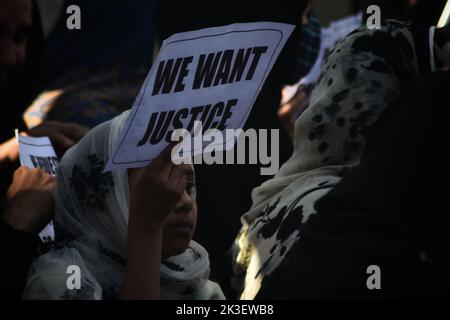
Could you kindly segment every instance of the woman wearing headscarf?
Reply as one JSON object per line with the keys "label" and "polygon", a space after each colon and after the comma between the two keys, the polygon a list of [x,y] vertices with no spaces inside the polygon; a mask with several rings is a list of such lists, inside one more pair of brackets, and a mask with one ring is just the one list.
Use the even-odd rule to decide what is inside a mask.
{"label": "woman wearing headscarf", "polygon": [[[297,26],[279,56],[261,90],[243,129],[278,129],[280,133],[280,163],[285,163],[292,153],[292,143],[277,115],[281,96],[281,89],[283,85],[295,83],[305,75],[313,65],[320,48],[320,26],[315,19],[308,19],[308,23],[304,25],[302,17],[311,1],[305,0],[292,1],[284,0],[276,2],[247,1],[245,7],[240,0],[214,1],[197,0],[177,2],[174,11],[174,4],[167,1],[158,1],[156,17],[157,21],[157,33],[162,40],[175,33],[230,24],[267,21],[285,23]],[[200,210],[210,213],[199,218],[198,231],[195,236],[198,241],[204,244],[211,256],[215,276],[226,278],[231,271],[231,266],[222,260],[229,261],[229,257],[222,257],[231,245],[240,227],[240,215],[251,207],[250,191],[270,177],[260,175],[260,164],[250,165],[195,165],[195,168],[199,193],[198,202]]]}
{"label": "woman wearing headscarf", "polygon": [[[311,97],[310,105],[296,122],[293,155],[275,177],[252,191],[253,206],[242,218],[243,226],[236,240],[234,254],[234,286],[243,299],[254,299],[269,276],[284,264],[284,260],[294,245],[302,241],[301,229],[316,212],[315,203],[332,189],[350,169],[358,165],[367,141],[367,134],[382,112],[406,89],[415,81],[449,63],[449,39],[446,30],[395,21],[388,21],[377,29],[370,30],[363,26],[342,40],[329,54],[324,61],[320,75]],[[267,290],[265,298],[269,298],[274,291]]]}
{"label": "woman wearing headscarf", "polygon": [[[24,294],[25,299],[113,299],[117,298],[132,299],[217,299],[224,298],[219,286],[208,280],[210,271],[208,254],[205,249],[191,239],[195,228],[197,211],[195,199],[194,175],[191,167],[173,165],[170,159],[170,148],[166,150],[146,168],[104,172],[104,167],[116,143],[128,114],[126,111],[119,116],[94,128],[75,146],[66,153],[60,164],[57,177],[57,190],[55,196],[55,213],[56,245],[47,253],[38,258],[32,265]],[[69,275],[77,270],[81,273],[80,284]]]}
{"label": "woman wearing headscarf", "polygon": [[450,155],[449,141],[450,97],[450,71],[432,72],[411,86],[383,112],[371,130],[360,164],[349,172],[327,195],[318,200],[315,206],[316,214],[300,227],[301,240],[292,248],[280,267],[267,277],[256,299],[365,299],[427,299],[450,299],[450,248],[448,187]]}

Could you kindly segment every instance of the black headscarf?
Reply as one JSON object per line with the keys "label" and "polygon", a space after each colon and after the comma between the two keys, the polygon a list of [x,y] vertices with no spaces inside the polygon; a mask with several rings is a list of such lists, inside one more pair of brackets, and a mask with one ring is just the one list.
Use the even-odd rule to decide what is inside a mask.
{"label": "black headscarf", "polygon": [[415,22],[429,26],[433,26],[437,25],[437,24],[445,6],[447,0],[432,0],[434,1],[426,0],[420,0],[406,13],[406,18]]}

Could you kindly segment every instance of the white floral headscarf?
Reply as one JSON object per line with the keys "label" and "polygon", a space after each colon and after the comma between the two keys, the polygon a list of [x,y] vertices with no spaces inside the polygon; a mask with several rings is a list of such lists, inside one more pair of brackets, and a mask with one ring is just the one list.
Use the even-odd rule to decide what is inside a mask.
{"label": "white floral headscarf", "polygon": [[[121,115],[94,128],[75,146],[66,153],[61,161],[57,177],[57,189],[55,195],[55,222],[57,242],[54,248],[33,262],[24,295],[25,299],[100,299],[117,298],[120,292],[126,265],[129,197],[128,177],[127,170],[118,170],[111,172],[103,172],[108,159],[114,148],[129,112],[127,111]],[[188,249],[182,254],[165,259],[161,265],[161,299],[213,299],[224,298],[219,286],[208,280],[210,271],[208,254],[205,249],[192,240]],[[69,265],[79,266],[81,273],[81,286],[79,290],[69,288],[67,284],[70,274],[66,272]]]}

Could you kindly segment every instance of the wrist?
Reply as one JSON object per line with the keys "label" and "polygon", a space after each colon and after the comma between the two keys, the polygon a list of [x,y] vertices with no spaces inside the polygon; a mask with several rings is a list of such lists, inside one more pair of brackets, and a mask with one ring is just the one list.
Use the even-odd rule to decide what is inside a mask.
{"label": "wrist", "polygon": [[129,213],[129,228],[135,229],[137,232],[142,230],[146,232],[153,231],[158,231],[163,228],[164,223],[164,219],[159,218],[166,215],[158,214],[154,214],[160,210],[155,209],[143,208],[143,206],[139,206],[132,198]]}
{"label": "wrist", "polygon": [[130,216],[128,228],[129,239],[139,238],[140,239],[145,238],[149,238],[162,237],[163,227],[163,223],[151,220],[152,219],[137,219],[136,217]]}
{"label": "wrist", "polygon": [[12,228],[18,231],[20,231],[28,233],[33,235],[37,234],[29,224],[16,213],[14,207],[8,207],[3,214],[1,218],[3,222],[7,224]]}
{"label": "wrist", "polygon": [[5,142],[0,145],[0,160],[3,161],[7,161],[14,162],[18,160],[19,158],[19,154],[18,145],[16,139],[17,138],[11,138],[11,139]]}
{"label": "wrist", "polygon": [[158,227],[144,228],[140,226],[129,225],[128,230],[128,258],[139,256],[139,259],[144,259],[145,256],[151,256],[154,260],[154,255],[152,252],[155,250],[159,250],[159,256],[161,250],[163,235],[163,227]]}

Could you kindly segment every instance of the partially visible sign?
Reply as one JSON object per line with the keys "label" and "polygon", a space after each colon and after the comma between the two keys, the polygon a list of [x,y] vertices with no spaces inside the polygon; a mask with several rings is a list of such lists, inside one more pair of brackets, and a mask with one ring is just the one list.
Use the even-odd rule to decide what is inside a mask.
{"label": "partially visible sign", "polygon": [[296,84],[284,87],[283,92],[283,99],[281,103],[284,104],[288,103],[297,93],[300,85],[311,86],[316,82],[320,74],[322,63],[330,50],[334,48],[338,42],[344,38],[349,34],[362,25],[363,19],[362,13],[355,14],[356,15],[332,22],[328,28],[322,28],[321,33],[321,47],[316,61],[309,73]]}
{"label": "partially visible sign", "polygon": [[[56,177],[56,172],[59,162],[50,140],[48,137],[32,137],[20,135],[16,129],[16,135],[19,147],[19,154],[21,165],[30,168],[38,168],[51,175]],[[40,233],[39,235],[43,242],[54,240],[55,236],[53,222],[51,221]]]}
{"label": "partially visible sign", "polygon": [[359,14],[345,18],[341,20],[335,21],[330,24],[329,28],[323,28],[322,31],[321,49],[316,63],[310,72],[300,83],[307,85],[312,84],[316,81],[319,76],[322,63],[325,58],[330,50],[334,48],[338,42],[344,38],[356,29],[361,26],[363,20],[363,16],[360,12]]}

